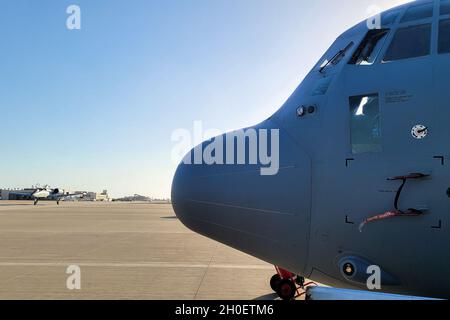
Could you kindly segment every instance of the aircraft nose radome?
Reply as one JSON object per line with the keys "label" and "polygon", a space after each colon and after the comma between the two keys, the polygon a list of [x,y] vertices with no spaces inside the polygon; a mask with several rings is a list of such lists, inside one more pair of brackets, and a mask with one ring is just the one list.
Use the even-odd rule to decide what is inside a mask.
{"label": "aircraft nose radome", "polygon": [[189,214],[193,208],[189,208],[190,201],[191,195],[189,194],[191,189],[195,187],[190,166],[189,165],[181,164],[178,168],[175,175],[172,185],[172,204],[176,215],[181,222],[189,228],[196,232],[194,227],[189,222]]}
{"label": "aircraft nose radome", "polygon": [[[182,223],[195,232],[266,261],[300,271],[297,266],[303,265],[309,236],[310,192],[310,160],[287,135],[280,132],[280,171],[274,175],[261,175],[261,165],[180,164],[174,178],[172,188],[172,199],[174,211]],[[285,252],[290,252],[296,263],[285,258],[290,255]]]}

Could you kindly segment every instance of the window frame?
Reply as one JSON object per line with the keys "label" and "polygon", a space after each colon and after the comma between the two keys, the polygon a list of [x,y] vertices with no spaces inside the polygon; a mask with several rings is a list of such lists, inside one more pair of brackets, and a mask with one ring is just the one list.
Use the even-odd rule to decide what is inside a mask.
{"label": "window frame", "polygon": [[[403,10],[399,9],[392,9],[386,12],[382,13],[381,14],[381,28],[387,28],[391,29],[401,20],[399,20],[403,15]],[[386,14],[394,15],[394,17],[391,22],[382,21],[387,17],[382,15]]]}
{"label": "window frame", "polygon": [[384,27],[386,28],[377,29],[380,33],[384,32],[384,36],[378,40],[377,45],[381,40],[382,44],[375,58],[372,63],[363,64],[361,63],[357,63],[357,57],[359,57],[369,42],[366,41],[369,35],[374,30],[369,30],[364,37],[346,64],[360,67],[359,66],[365,67],[374,65],[378,63],[381,56],[384,51],[386,44],[390,38],[393,29],[390,27]]}
{"label": "window frame", "polygon": [[[383,144],[382,109],[382,105],[381,96],[380,92],[373,92],[369,93],[365,93],[359,94],[349,95],[347,99],[349,116],[348,126],[349,134],[349,149],[351,154],[355,156],[360,155],[365,155],[369,154],[376,155],[382,153],[384,150]],[[357,98],[372,97],[376,96],[378,100],[378,117],[379,135],[378,139],[377,150],[373,150],[361,152],[355,152],[354,145],[354,140],[353,121],[354,117],[352,111],[353,110],[352,99]]]}
{"label": "window frame", "polygon": [[[435,34],[434,27],[435,29],[433,19],[430,18],[425,20],[415,21],[412,23],[407,23],[399,24],[391,30],[390,38],[386,40],[387,44],[384,48],[380,54],[380,63],[383,64],[399,63],[407,61],[414,61],[420,59],[430,59],[434,53],[435,41],[434,33]],[[429,53],[426,55],[388,61],[384,60],[398,32],[403,29],[411,28],[421,26],[430,25],[430,46]]]}
{"label": "window frame", "polygon": [[436,51],[437,55],[441,56],[442,55],[446,55],[450,54],[450,51],[446,52],[440,52],[440,45],[441,27],[441,23],[445,21],[449,21],[450,23],[450,15],[445,15],[442,19],[442,17],[439,18],[437,26],[437,38]]}
{"label": "window frame", "polygon": [[[405,9],[399,21],[399,25],[408,24],[421,24],[417,22],[428,20],[432,20],[435,15],[436,11],[435,1],[433,0],[434,1],[430,1],[427,3],[416,4],[412,3],[409,7]],[[432,8],[432,12],[431,16],[423,18],[405,21],[403,21],[407,15],[410,10],[414,8],[423,6],[428,5],[430,5],[430,3]]]}
{"label": "window frame", "polygon": [[[382,50],[379,55],[377,63],[381,65],[385,65],[393,63],[406,63],[422,59],[423,60],[432,59],[432,55],[433,56],[437,54],[437,41],[438,25],[436,28],[436,22],[439,18],[440,8],[440,3],[436,2],[434,6],[433,14],[431,17],[427,18],[404,22],[402,21],[407,12],[410,8],[416,6],[420,6],[417,4],[412,4],[406,8],[402,10],[397,19],[396,23],[392,24],[390,33]],[[405,28],[412,27],[426,24],[430,24],[431,26],[430,52],[428,55],[417,57],[405,59],[391,61],[385,62],[384,58],[391,45],[398,30]]]}

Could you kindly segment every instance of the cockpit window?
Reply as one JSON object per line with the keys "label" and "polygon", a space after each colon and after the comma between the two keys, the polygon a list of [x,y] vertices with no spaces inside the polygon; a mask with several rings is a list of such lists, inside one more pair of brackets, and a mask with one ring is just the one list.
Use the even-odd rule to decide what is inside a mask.
{"label": "cockpit window", "polygon": [[407,22],[424,19],[433,17],[433,13],[434,3],[432,2],[424,4],[415,6],[414,6],[408,9],[403,17],[401,21],[402,23]]}
{"label": "cockpit window", "polygon": [[344,48],[338,51],[332,58],[328,60],[329,59],[324,60],[320,66],[319,72],[321,72],[322,73],[328,66],[333,65],[337,65],[345,56],[348,51],[353,47],[354,43],[352,40],[345,48]]}
{"label": "cockpit window", "polygon": [[439,36],[438,53],[441,54],[450,53],[450,19],[445,19],[447,20],[441,20],[439,26]]}
{"label": "cockpit window", "polygon": [[387,62],[418,57],[426,56],[430,54],[431,44],[431,24],[424,24],[415,26],[402,28],[397,31],[384,57],[383,62]]}
{"label": "cockpit window", "polygon": [[366,36],[363,40],[350,61],[349,60],[349,64],[362,65],[370,65],[374,63],[380,52],[382,48],[385,41],[386,37],[389,32],[389,29],[382,29],[378,30],[374,29],[369,31]]}
{"label": "cockpit window", "polygon": [[381,152],[381,139],[380,116],[380,107],[378,94],[367,95],[350,97],[350,126],[352,150],[353,154],[356,154],[372,152]]}
{"label": "cockpit window", "polygon": [[387,26],[393,24],[396,20],[400,12],[401,11],[388,11],[390,12],[382,13],[381,20],[383,26]]}
{"label": "cockpit window", "polygon": [[354,96],[349,98],[350,102],[350,108],[351,124],[350,128],[351,132],[351,137],[352,153],[357,154],[373,152],[382,152],[381,141],[380,114],[379,101],[379,94],[369,94],[371,95]]}
{"label": "cockpit window", "polygon": [[440,15],[446,15],[450,14],[450,0],[441,0],[440,9]]}

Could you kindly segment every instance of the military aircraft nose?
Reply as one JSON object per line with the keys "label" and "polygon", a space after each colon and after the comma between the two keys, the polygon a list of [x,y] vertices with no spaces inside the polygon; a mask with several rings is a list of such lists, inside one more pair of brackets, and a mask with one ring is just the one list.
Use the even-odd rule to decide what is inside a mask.
{"label": "military aircraft nose", "polygon": [[[266,261],[298,271],[298,266],[303,265],[306,254],[309,233],[310,195],[310,160],[289,137],[279,131],[279,149],[270,147],[272,152],[279,151],[277,162],[279,168],[268,172],[263,170],[271,166],[265,161],[252,164],[251,157],[247,154],[245,163],[226,164],[226,160],[213,164],[199,163],[182,163],[178,168],[173,181],[172,190],[173,208],[180,221],[193,231]],[[295,264],[288,260],[286,252],[292,252],[295,257]],[[196,149],[207,150],[210,142],[206,142]],[[225,160],[230,151],[224,147],[223,156]],[[247,143],[247,151],[256,150]],[[267,150],[259,144],[257,150]],[[229,136],[222,136],[221,139],[228,140]],[[223,154],[216,150],[215,154]],[[235,147],[235,153],[240,149]],[[234,154],[236,160],[238,155]]]}
{"label": "military aircraft nose", "polygon": [[176,172],[172,185],[172,204],[177,217],[181,222],[194,231],[196,232],[195,223],[190,220],[195,218],[196,211],[195,204],[192,202],[193,198],[193,194],[192,189],[196,187],[195,183],[194,167],[184,164],[180,164]]}

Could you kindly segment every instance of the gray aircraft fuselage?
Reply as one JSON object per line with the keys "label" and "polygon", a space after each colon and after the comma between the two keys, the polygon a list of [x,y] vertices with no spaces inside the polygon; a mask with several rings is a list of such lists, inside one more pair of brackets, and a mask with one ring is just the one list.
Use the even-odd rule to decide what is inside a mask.
{"label": "gray aircraft fuselage", "polygon": [[[367,266],[374,265],[381,267],[382,292],[450,299],[450,52],[445,52],[449,45],[445,29],[450,20],[449,1],[415,1],[382,13],[381,26],[371,31],[366,20],[342,34],[325,54],[279,111],[253,129],[279,129],[279,172],[274,175],[261,175],[261,164],[180,164],[173,182],[172,199],[175,212],[182,222],[193,231],[300,275],[330,286],[366,290]],[[360,231],[358,227],[364,219],[394,210],[394,200],[402,181],[388,181],[388,178],[422,172],[427,177],[408,180],[399,199],[399,208],[405,210],[413,208],[423,213],[416,216],[407,215],[371,222]],[[348,275],[345,268],[350,263],[353,269]],[[205,149],[214,139],[201,144]]]}

